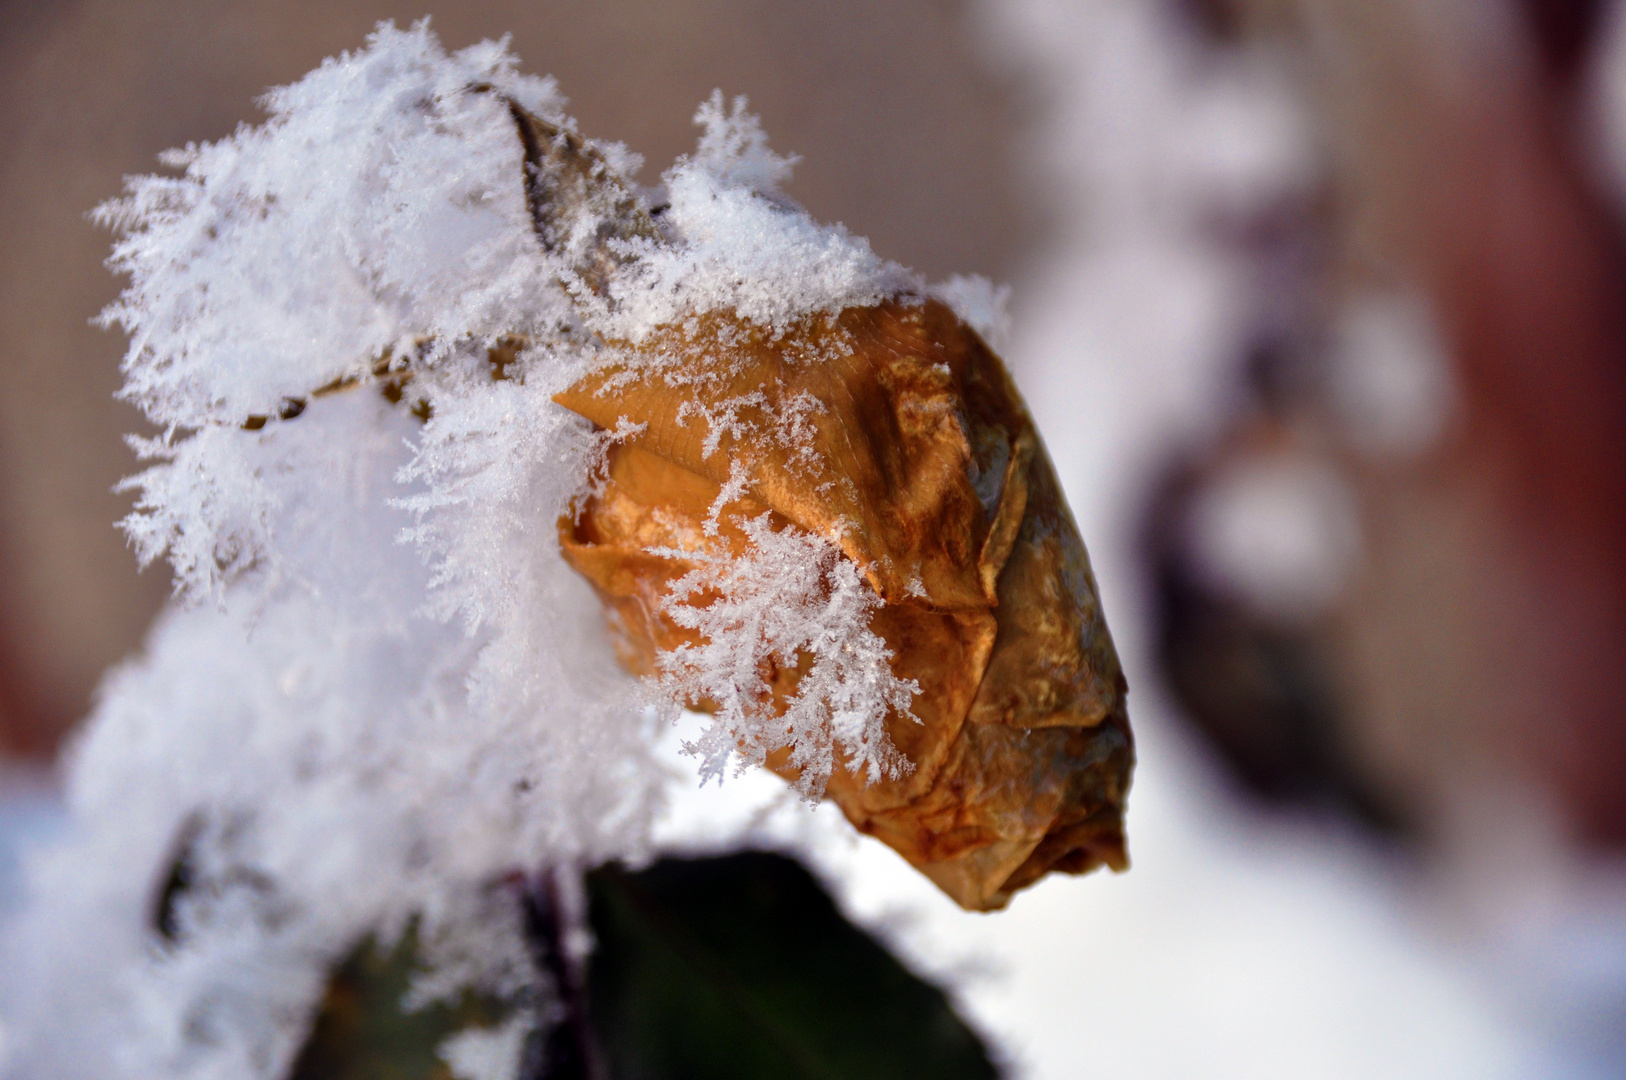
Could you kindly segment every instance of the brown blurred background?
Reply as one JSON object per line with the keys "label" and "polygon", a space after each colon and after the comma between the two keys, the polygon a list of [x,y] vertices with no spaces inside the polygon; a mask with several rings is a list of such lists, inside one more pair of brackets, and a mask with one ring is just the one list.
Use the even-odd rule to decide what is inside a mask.
{"label": "brown blurred background", "polygon": [[[1390,835],[1429,837],[1498,799],[1548,803],[1569,836],[1614,849],[1626,841],[1626,260],[1618,180],[1603,159],[1595,90],[1612,9],[1596,0],[1143,0],[1166,9],[1213,56],[1265,48],[1282,58],[1310,121],[1318,180],[1254,217],[1212,223],[1254,267],[1267,300],[1235,362],[1236,396],[1218,436],[1174,452],[1157,489],[1145,493],[1144,548],[1163,678],[1241,783],[1265,799],[1348,814]],[[126,509],[109,488],[135,465],[119,438],[141,419],[113,400],[122,341],[86,322],[118,289],[100,265],[110,238],[84,220],[165,148],[259,120],[252,98],[336,52],[357,46],[378,18],[409,21],[425,8],[329,3],[0,0],[0,745],[7,754],[46,760],[87,705],[101,670],[136,646],[168,586],[160,568],[140,578],[111,523]],[[949,0],[793,5],[762,0],[467,3],[428,11],[451,48],[508,32],[528,71],[553,73],[585,131],[625,142],[647,156],[646,180],[693,144],[692,109],[713,87],[748,95],[779,150],[805,156],[790,190],[820,219],[843,221],[885,254],[939,279],[955,271],[1012,281],[1036,262],[1047,228],[1019,161],[1036,111],[1020,72],[999,75],[977,33],[977,11]],[[1282,604],[1206,573],[1191,524],[1263,465],[1313,466],[1347,493],[1361,543],[1351,569],[1313,604]],[[1348,345],[1395,312],[1416,311],[1437,338],[1449,387],[1436,429],[1399,447],[1351,429],[1340,364],[1381,364],[1386,345]],[[1397,298],[1372,325],[1367,297]]]}
{"label": "brown blurred background", "polygon": [[[1596,0],[1202,0],[1188,8],[1216,49],[1269,41],[1286,49],[1322,149],[1325,174],[1307,197],[1243,228],[1237,244],[1255,249],[1271,296],[1237,376],[1244,403],[1223,437],[1176,464],[1149,522],[1160,596],[1160,659],[1182,704],[1256,791],[1279,799],[1336,805],[1387,831],[1505,846],[1503,831],[1519,814],[1548,818],[1555,837],[1616,850],[1626,841],[1626,275],[1619,163],[1607,159],[1626,119],[1606,91],[1625,61],[1613,6]],[[1361,553],[1337,593],[1315,612],[1276,610],[1194,573],[1187,515],[1222,478],[1266,462],[1326,469],[1350,494]],[[1373,307],[1415,305],[1440,351],[1450,388],[1435,430],[1413,441],[1376,438],[1428,387],[1406,387],[1363,427],[1348,416],[1350,367],[1368,378],[1409,343],[1372,341]]]}

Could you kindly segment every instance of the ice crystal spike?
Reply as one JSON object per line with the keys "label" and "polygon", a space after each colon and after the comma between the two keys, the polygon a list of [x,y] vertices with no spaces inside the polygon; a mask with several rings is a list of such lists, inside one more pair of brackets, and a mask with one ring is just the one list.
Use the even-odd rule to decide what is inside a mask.
{"label": "ice crystal spike", "polygon": [[630,186],[595,149],[570,128],[544,120],[510,98],[505,99],[524,147],[526,201],[539,242],[548,253],[567,253],[578,276],[594,294],[603,295],[617,268],[627,260],[626,243],[636,239],[653,240],[657,234],[651,218]]}

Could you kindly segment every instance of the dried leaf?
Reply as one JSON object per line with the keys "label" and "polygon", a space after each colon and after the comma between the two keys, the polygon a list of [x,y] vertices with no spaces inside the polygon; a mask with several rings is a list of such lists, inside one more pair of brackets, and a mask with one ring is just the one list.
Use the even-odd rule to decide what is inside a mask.
{"label": "dried leaf", "polygon": [[[605,429],[634,433],[611,447],[603,485],[559,525],[565,557],[595,586],[611,612],[626,666],[645,676],[661,670],[661,657],[698,643],[703,632],[671,618],[672,584],[709,559],[750,555],[746,523],[767,515],[774,529],[794,528],[833,543],[881,598],[868,627],[892,648],[892,673],[919,686],[909,714],[893,711],[884,730],[912,768],[889,778],[838,766],[825,790],[857,828],[883,839],[967,909],[994,909],[1047,872],[1126,867],[1122,815],[1134,758],[1121,675],[1087,557],[1047,456],[1002,364],[948,308],[930,301],[847,309],[777,334],[720,312],[660,331],[555,399]],[[778,707],[789,705],[805,667],[786,665],[768,678]],[[782,748],[768,763],[793,780],[792,751]]]}

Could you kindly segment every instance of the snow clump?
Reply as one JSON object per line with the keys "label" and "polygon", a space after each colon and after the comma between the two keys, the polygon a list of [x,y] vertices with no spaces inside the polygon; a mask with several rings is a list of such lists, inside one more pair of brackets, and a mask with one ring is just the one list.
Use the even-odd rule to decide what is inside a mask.
{"label": "snow clump", "polygon": [[[610,438],[550,399],[665,323],[719,308],[776,328],[813,313],[921,294],[920,282],[838,226],[820,226],[779,192],[792,162],[773,154],[742,103],[706,102],[699,150],[664,174],[666,210],[629,181],[640,163],[619,145],[582,142],[656,230],[616,244],[621,269],[602,296],[587,288],[577,265],[538,241],[515,107],[575,138],[553,82],[520,74],[504,42],[446,53],[427,27],[382,24],[366,45],[265,96],[269,121],[165,156],[178,175],[136,177],[97,217],[120,232],[110,264],[129,284],[103,317],[129,334],[124,393],[162,432],[133,442],[150,467],[127,482],[138,502],[124,526],[143,564],[167,556],[178,594],[137,657],[111,675],[65,766],[70,827],[29,862],[29,899],[0,934],[2,1077],[269,1078],[285,1074],[308,1028],[330,966],[369,934],[386,944],[411,928],[439,965],[423,977],[500,993],[531,969],[519,923],[491,918],[513,875],[646,854],[663,778],[649,747],[682,694],[718,697],[736,688],[694,679],[804,652],[811,662],[796,709],[754,735],[763,746],[794,746],[808,775],[829,774],[835,742],[871,777],[902,767],[878,726],[886,710],[909,706],[866,619],[877,599],[811,538],[759,531],[780,584],[796,577],[797,601],[766,612],[743,568],[719,567],[712,583],[737,600],[693,613],[715,656],[677,658],[664,688],[631,680],[616,667],[594,595],[560,558],[554,524],[584,490]],[[519,1021],[452,1040],[442,1051],[459,1076],[512,1076],[527,1027]],[[713,773],[740,732],[728,727],[700,748]],[[598,223],[584,216],[571,235],[592,236]]]}

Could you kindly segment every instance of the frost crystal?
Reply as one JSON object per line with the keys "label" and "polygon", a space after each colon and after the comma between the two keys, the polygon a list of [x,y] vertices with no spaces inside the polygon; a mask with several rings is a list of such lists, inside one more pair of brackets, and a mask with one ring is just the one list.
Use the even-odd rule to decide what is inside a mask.
{"label": "frost crystal", "polygon": [[[129,332],[124,392],[163,432],[134,443],[149,467],[128,482],[138,501],[124,526],[143,564],[168,556],[180,601],[158,621],[141,656],[110,676],[66,766],[71,828],[29,865],[30,900],[0,936],[5,1077],[276,1077],[292,1062],[332,964],[370,934],[387,945],[410,927],[425,946],[420,998],[473,985],[502,992],[528,964],[517,931],[501,932],[505,874],[642,854],[662,781],[647,748],[672,699],[618,671],[591,590],[560,558],[555,529],[611,441],[551,398],[663,325],[723,307],[768,329],[849,305],[920,293],[920,283],[839,227],[818,225],[777,191],[792,162],[772,154],[742,103],[706,102],[700,150],[664,174],[669,206],[659,215],[628,178],[638,162],[622,148],[580,139],[551,82],[523,76],[501,42],[446,54],[426,26],[381,25],[366,45],[265,96],[268,122],[164,157],[181,175],[138,177],[97,216],[121,232],[110,263],[130,284],[103,318]],[[750,559],[701,566],[678,590],[715,592],[710,608],[684,608],[704,643],[674,658],[665,689],[718,699],[723,711],[700,752],[710,775],[736,746],[757,760],[786,747],[812,793],[838,759],[873,778],[907,767],[880,732],[886,709],[908,712],[912,686],[892,678],[883,644],[866,626],[877,597],[826,542],[760,525]],[[526,1022],[454,1038],[442,1052],[456,1076],[511,1075]],[[603,197],[560,202],[547,230],[538,219],[531,153],[573,154]],[[804,669],[791,711],[777,718],[762,708],[761,671],[774,664]],[[515,129],[524,114],[550,135],[528,149]],[[592,258],[619,268],[605,283],[590,278]]]}
{"label": "frost crystal", "polygon": [[[889,710],[907,715],[917,684],[897,678],[889,667],[890,649],[867,625],[880,599],[832,543],[789,528],[775,532],[766,515],[741,524],[754,549],[746,558],[659,549],[656,553],[700,561],[701,566],[675,582],[665,612],[680,626],[703,632],[704,644],[682,645],[663,658],[664,682],[681,699],[708,699],[716,704],[716,719],[693,750],[703,759],[703,776],[720,776],[730,754],[738,749],[746,761],[762,763],[778,751],[788,750],[787,764],[799,773],[802,793],[816,798],[831,773],[838,748],[847,769],[872,781],[901,775],[911,767],[891,745],[882,726]],[[772,677],[780,670],[800,670],[795,693],[783,715],[774,715]],[[686,602],[698,593],[711,597],[705,607],[695,607]]]}
{"label": "frost crystal", "polygon": [[718,93],[698,110],[695,119],[704,129],[696,155],[679,161],[662,176],[670,205],[662,217],[682,240],[679,245],[648,242],[632,246],[639,260],[612,290],[620,310],[600,317],[608,335],[639,342],[650,330],[696,312],[730,308],[747,320],[779,329],[812,312],[835,313],[848,306],[871,305],[902,293],[921,292],[924,284],[912,273],[873,254],[866,239],[849,234],[841,225],[822,225],[786,200],[777,186],[789,176],[794,160],[771,154],[755,118],[745,113],[742,98],[727,112]]}

